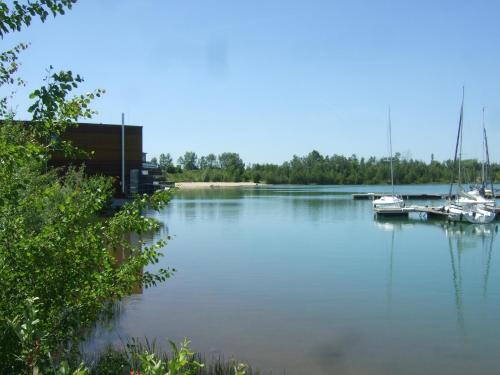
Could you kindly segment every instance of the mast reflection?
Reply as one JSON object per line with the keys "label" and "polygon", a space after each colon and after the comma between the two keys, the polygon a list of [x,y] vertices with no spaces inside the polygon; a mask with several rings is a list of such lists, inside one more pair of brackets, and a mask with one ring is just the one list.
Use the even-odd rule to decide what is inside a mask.
{"label": "mast reflection", "polygon": [[498,232],[498,224],[494,223],[481,225],[474,225],[463,223],[455,223],[444,221],[435,221],[412,219],[395,219],[379,218],[374,222],[375,226],[381,230],[392,232],[390,249],[389,254],[389,270],[387,292],[389,305],[392,301],[392,291],[394,260],[394,241],[395,231],[402,231],[411,229],[421,225],[432,226],[443,231],[447,240],[447,244],[450,262],[452,284],[454,295],[454,302],[457,318],[457,323],[460,333],[464,336],[466,335],[464,311],[464,302],[462,262],[462,258],[465,252],[469,250],[474,251],[481,251],[484,257],[482,275],[482,297],[487,300],[488,292],[488,284],[490,277],[490,272],[496,235]]}

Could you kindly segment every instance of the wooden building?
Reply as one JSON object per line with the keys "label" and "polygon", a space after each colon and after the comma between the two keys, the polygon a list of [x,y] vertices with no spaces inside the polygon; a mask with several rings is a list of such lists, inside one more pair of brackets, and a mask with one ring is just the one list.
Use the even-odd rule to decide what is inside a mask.
{"label": "wooden building", "polygon": [[77,147],[88,152],[93,151],[93,155],[89,158],[83,159],[68,159],[59,153],[52,156],[51,165],[56,167],[85,164],[87,174],[102,175],[114,178],[117,196],[126,196],[141,192],[141,172],[143,159],[142,142],[142,126],[80,123],[78,127],[71,127],[62,135],[61,139],[70,141]]}

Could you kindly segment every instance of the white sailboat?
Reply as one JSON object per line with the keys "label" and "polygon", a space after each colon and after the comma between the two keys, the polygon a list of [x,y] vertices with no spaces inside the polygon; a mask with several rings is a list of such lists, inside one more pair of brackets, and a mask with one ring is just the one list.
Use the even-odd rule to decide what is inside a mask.
{"label": "white sailboat", "polygon": [[404,207],[404,202],[402,198],[395,193],[394,184],[393,159],[392,150],[392,140],[391,117],[390,109],[389,107],[388,116],[389,137],[390,159],[390,166],[391,178],[392,194],[388,195],[384,195],[377,199],[374,199],[372,203],[373,205],[373,209],[384,208],[390,209],[391,208],[400,208]]}
{"label": "white sailboat", "polygon": [[[463,116],[464,96],[463,94],[460,115],[459,126],[455,151],[454,165],[458,165],[458,180],[456,197],[452,200],[453,184],[453,174],[451,181],[447,204],[445,206],[445,210],[448,215],[448,219],[452,221],[465,222],[480,224],[490,223],[496,217],[496,205],[495,200],[487,199],[485,195],[486,180],[484,155],[483,157],[482,180],[481,185],[474,187],[467,191],[463,188],[461,178],[461,163],[463,131]],[[489,165],[489,157],[488,153],[486,132],[484,124],[484,108],[483,110],[483,154],[488,155],[486,165]],[[493,187],[490,188],[494,192]]]}

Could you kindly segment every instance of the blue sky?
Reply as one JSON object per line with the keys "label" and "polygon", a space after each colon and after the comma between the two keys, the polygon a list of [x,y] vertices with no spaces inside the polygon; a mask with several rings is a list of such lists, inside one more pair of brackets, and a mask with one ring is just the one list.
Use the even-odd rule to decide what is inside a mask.
{"label": "blue sky", "polygon": [[[496,145],[500,139],[500,24],[500,1],[328,1],[256,0],[252,1],[80,0],[68,14],[5,37],[2,42],[4,50],[19,41],[31,42],[31,47],[22,57],[22,74],[29,82],[28,88],[18,91],[15,101],[20,118],[26,118],[27,92],[40,84],[46,67],[52,65],[58,69],[70,69],[86,77],[84,89],[104,88],[108,93],[93,106],[100,112],[94,122],[119,123],[123,111],[127,123],[143,125],[144,149],[151,156],[169,152],[176,158],[189,149],[201,155],[227,151],[238,152],[246,162],[281,162],[316,149],[322,153],[365,156],[387,155],[387,107],[391,106],[393,130],[393,149],[407,156],[428,161],[432,152],[437,160],[452,158],[461,97],[461,86],[465,86],[464,157],[481,157],[481,107],[485,106],[490,145]],[[500,152],[491,146],[491,158],[499,162]]]}

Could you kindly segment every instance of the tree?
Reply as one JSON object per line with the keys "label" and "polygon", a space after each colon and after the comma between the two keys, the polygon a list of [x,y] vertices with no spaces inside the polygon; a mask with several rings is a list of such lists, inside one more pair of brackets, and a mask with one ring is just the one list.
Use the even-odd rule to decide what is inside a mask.
{"label": "tree", "polygon": [[165,154],[161,153],[159,159],[159,165],[162,170],[164,174],[171,173],[175,172],[175,167],[171,156],[169,153]]}
{"label": "tree", "polygon": [[203,157],[200,157],[199,162],[199,168],[203,170],[207,169],[208,168],[208,164],[205,156],[201,156]]}
{"label": "tree", "polygon": [[[52,75],[53,82],[39,90],[45,96],[32,95],[35,101],[31,108],[33,119],[29,126],[6,119],[0,129],[0,247],[0,342],[9,346],[0,348],[0,373],[10,372],[6,366],[12,366],[20,348],[19,342],[9,329],[9,322],[22,315],[25,302],[32,297],[39,300],[39,317],[38,332],[44,332],[43,346],[36,340],[30,344],[37,350],[38,366],[48,362],[49,354],[75,348],[86,327],[90,327],[109,303],[128,294],[136,281],[150,286],[170,276],[168,269],[154,274],[142,271],[144,266],[157,260],[164,242],[160,241],[147,248],[127,241],[129,234],[156,230],[160,227],[156,221],[142,216],[142,211],[147,208],[160,209],[169,200],[169,193],[163,190],[151,197],[143,197],[125,206],[123,210],[108,218],[100,218],[100,212],[106,208],[112,193],[112,185],[109,179],[85,176],[84,171],[71,169],[62,175],[45,168],[57,138],[77,118],[89,115],[84,105],[88,104],[89,97],[66,98],[67,91],[62,87],[71,81],[66,74]],[[113,253],[125,249],[133,256],[120,265],[116,265]],[[56,104],[49,93],[57,91],[54,86],[62,90]],[[59,82],[64,76],[64,83]]]}
{"label": "tree", "polygon": [[211,153],[206,156],[206,162],[207,168],[211,169],[219,167],[218,166],[217,161],[217,157],[212,153]]}
{"label": "tree", "polygon": [[228,172],[229,179],[236,181],[241,181],[241,179],[245,169],[244,163],[240,157],[239,154],[235,153],[226,152],[219,155],[218,159],[219,161],[220,168]]}
{"label": "tree", "polygon": [[[141,214],[147,209],[161,209],[170,200],[170,192],[162,190],[149,197],[143,196],[125,205],[122,210],[112,215],[102,215],[108,208],[113,189],[111,180],[101,177],[87,177],[83,169],[53,170],[47,167],[52,151],[57,149],[69,154],[78,152],[71,144],[61,142],[60,137],[68,127],[80,120],[92,118],[91,102],[102,94],[102,89],[89,94],[71,96],[71,92],[83,82],[83,78],[68,71],[54,72],[51,67],[44,86],[33,91],[30,96],[32,103],[28,111],[33,116],[29,123],[13,121],[14,114],[6,111],[1,112],[0,140],[0,260],[0,373],[32,373],[49,367],[53,358],[63,359],[78,350],[78,343],[85,333],[114,302],[129,294],[135,283],[151,286],[170,277],[170,269],[162,269],[154,273],[143,270],[146,265],[157,262],[165,242],[161,240],[149,246],[129,241],[130,234],[159,230],[160,223]],[[74,1],[41,0],[22,5],[15,1],[12,10],[0,1],[0,28],[3,34],[21,29],[21,25],[29,25],[33,16],[38,15],[43,22],[49,13],[63,14],[65,8],[70,8]],[[25,48],[19,47],[3,53],[0,59],[0,85],[16,84],[18,54]],[[118,265],[113,255],[118,251],[128,252],[131,256]],[[9,97],[2,101],[8,109]]]}
{"label": "tree", "polygon": [[76,0],[43,0],[35,1],[31,0],[26,4],[22,4],[15,0],[10,8],[4,1],[0,1],[0,36],[2,37],[7,33],[21,30],[22,26],[29,26],[34,16],[36,16],[40,18],[43,23],[51,13],[54,17],[59,14],[61,15],[65,14],[65,9],[71,9]]}
{"label": "tree", "polygon": [[178,164],[181,165],[184,170],[193,170],[197,169],[198,165],[198,159],[196,153],[188,151],[183,154],[185,155],[178,159]]}
{"label": "tree", "polygon": [[240,157],[239,154],[226,152],[227,153],[224,153],[220,154],[218,159],[219,161],[220,168],[223,169],[231,171],[237,171],[235,170],[242,171],[244,168],[244,163]]}
{"label": "tree", "polygon": [[211,153],[206,156],[204,156],[200,157],[198,165],[199,165],[199,168],[203,170],[208,169],[213,169],[218,167],[217,158],[213,153]]}

